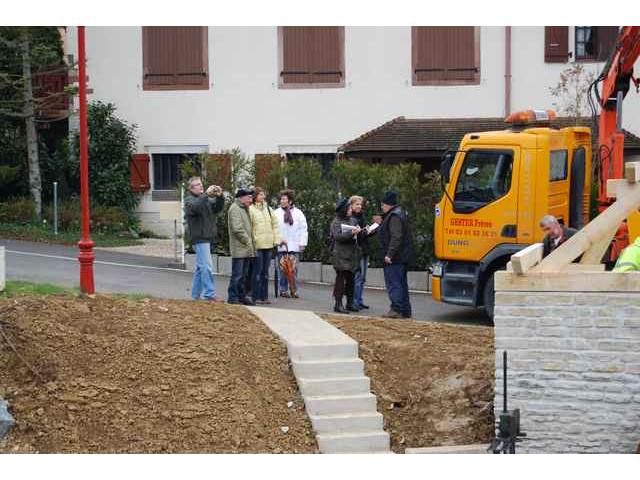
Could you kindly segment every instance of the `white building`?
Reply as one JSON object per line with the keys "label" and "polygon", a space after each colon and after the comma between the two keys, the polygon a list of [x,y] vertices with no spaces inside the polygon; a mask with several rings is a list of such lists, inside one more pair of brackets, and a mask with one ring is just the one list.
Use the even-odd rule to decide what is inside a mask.
{"label": "white building", "polygon": [[[177,154],[216,152],[237,147],[247,154],[336,154],[339,146],[396,117],[419,118],[465,118],[502,117],[508,112],[531,108],[550,108],[554,100],[548,89],[558,83],[560,72],[576,61],[584,62],[587,71],[600,72],[615,33],[610,27],[271,27],[90,27],[86,28],[87,69],[93,94],[89,98],[115,103],[119,117],[138,125],[138,152],[150,155],[150,186],[140,207],[143,224],[162,231],[159,219],[161,192],[171,182]],[[625,104],[624,127],[632,133],[640,134],[640,100],[631,93]],[[67,51],[76,54],[76,28],[68,28]]]}

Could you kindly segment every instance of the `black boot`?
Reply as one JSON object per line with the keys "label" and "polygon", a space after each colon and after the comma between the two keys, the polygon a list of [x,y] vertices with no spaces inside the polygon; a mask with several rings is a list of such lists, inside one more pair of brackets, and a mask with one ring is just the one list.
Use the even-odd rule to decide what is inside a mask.
{"label": "black boot", "polygon": [[340,298],[341,299],[335,298],[334,312],[339,313],[347,314],[350,312],[344,308],[342,304],[342,299]]}
{"label": "black boot", "polygon": [[353,297],[347,297],[347,301],[346,310],[350,312],[358,312],[361,310],[353,305]]}

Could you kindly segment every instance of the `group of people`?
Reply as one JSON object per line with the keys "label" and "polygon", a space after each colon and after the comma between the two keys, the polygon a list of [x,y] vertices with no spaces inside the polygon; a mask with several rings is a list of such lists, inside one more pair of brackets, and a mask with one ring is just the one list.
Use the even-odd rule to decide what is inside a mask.
{"label": "group of people", "polygon": [[[336,207],[336,214],[330,228],[329,240],[336,277],[333,293],[336,313],[348,313],[370,308],[364,303],[363,294],[370,254],[369,236],[380,235],[380,256],[384,266],[384,277],[391,305],[385,316],[391,318],[410,318],[412,313],[407,279],[407,266],[414,257],[411,233],[406,213],[398,204],[397,193],[390,191],[385,194],[381,204],[382,215],[373,215],[373,222],[367,226],[363,209],[365,200],[359,196],[338,200]],[[308,231],[306,218],[302,211],[294,205],[294,194],[290,189],[280,192],[278,209],[272,209],[266,200],[266,192],[257,186],[253,189],[239,188],[235,194],[235,199],[228,211],[228,230],[231,261],[231,276],[228,289],[227,303],[253,305],[270,303],[268,292],[269,267],[274,249],[277,248],[276,266],[280,267],[282,255],[294,256],[296,265],[308,242]],[[211,252],[216,236],[216,216],[224,207],[223,189],[215,184],[205,189],[200,177],[191,177],[188,182],[188,192],[184,207],[190,238],[196,254],[196,262],[192,285],[192,298],[224,302],[216,293]],[[290,288],[288,277],[280,270],[278,286],[278,296],[298,298],[299,287],[296,270],[295,288]]]}
{"label": "group of people", "polygon": [[[294,196],[291,190],[281,191],[279,199],[280,206],[274,210],[266,203],[266,193],[260,186],[253,189],[239,188],[235,194],[235,199],[228,211],[228,230],[231,261],[231,276],[228,289],[227,303],[248,305],[269,304],[268,293],[269,268],[274,248],[278,249],[278,260],[285,254],[299,258],[307,244],[308,236],[306,219],[302,211],[294,206]],[[196,255],[196,263],[192,285],[192,298],[223,302],[222,298],[216,295],[212,265],[211,248],[216,236],[216,217],[224,205],[223,190],[214,184],[205,190],[200,177],[191,177],[188,182],[188,194],[185,200],[185,212],[189,233]],[[280,274],[279,279],[279,295],[291,297],[287,276]]]}
{"label": "group of people", "polygon": [[[360,195],[339,200],[336,205],[336,214],[330,228],[329,240],[336,277],[333,293],[335,302],[334,311],[340,313],[356,312],[370,308],[363,302],[363,293],[370,253],[369,237],[379,233],[380,237],[380,256],[383,261],[384,278],[391,305],[384,318],[410,318],[412,314],[407,277],[407,268],[414,255],[411,232],[406,212],[399,206],[396,192],[389,191],[384,194],[381,204],[382,215],[374,215],[372,225],[366,225],[363,209],[364,200]],[[342,302],[346,297],[346,305]]]}

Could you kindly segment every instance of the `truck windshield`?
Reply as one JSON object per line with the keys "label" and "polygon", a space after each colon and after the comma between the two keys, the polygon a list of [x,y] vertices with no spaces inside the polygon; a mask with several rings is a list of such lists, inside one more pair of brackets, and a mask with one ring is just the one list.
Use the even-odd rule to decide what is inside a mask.
{"label": "truck windshield", "polygon": [[454,212],[470,212],[478,209],[485,205],[494,201],[505,195],[510,190],[513,164],[513,152],[509,150],[471,150],[466,153],[457,181],[454,200]]}

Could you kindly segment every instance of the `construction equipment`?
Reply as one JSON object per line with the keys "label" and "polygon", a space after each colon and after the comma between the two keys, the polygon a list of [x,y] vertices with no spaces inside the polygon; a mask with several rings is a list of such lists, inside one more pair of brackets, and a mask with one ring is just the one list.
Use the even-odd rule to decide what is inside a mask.
{"label": "construction equipment", "polygon": [[[640,90],[640,79],[633,77],[633,66],[640,56],[640,26],[624,26],[620,31],[614,47],[602,71],[589,88],[589,102],[595,123],[597,112],[596,103],[600,108],[598,127],[598,148],[594,156],[598,160],[595,164],[599,167],[599,180],[598,199],[600,212],[605,209],[613,202],[607,193],[607,180],[624,178],[624,135],[622,131],[622,114],[623,100],[633,83],[637,91]],[[640,214],[635,213],[628,218],[627,225],[622,224],[615,235],[609,260],[614,263],[619,253],[629,244],[629,238],[634,239],[640,234]]]}
{"label": "construction equipment", "polygon": [[546,214],[551,214],[567,225],[579,229],[588,221],[591,177],[591,130],[587,127],[576,126],[559,129],[550,128],[549,123],[556,117],[553,111],[527,111],[514,113],[505,120],[512,126],[502,131],[471,133],[464,136],[458,151],[445,154],[442,166],[444,194],[435,211],[435,255],[440,260],[433,268],[432,294],[434,299],[448,303],[485,308],[492,317],[494,299],[493,276],[496,271],[504,269],[511,255],[531,244],[542,241],[543,234],[537,223]]}
{"label": "construction equipment", "polygon": [[[566,225],[579,229],[589,221],[590,190],[592,175],[592,148],[591,129],[586,127],[551,128],[555,112],[527,110],[510,115],[506,120],[512,127],[506,130],[466,134],[457,151],[444,153],[441,169],[444,195],[435,210],[435,255],[439,261],[433,266],[432,296],[436,300],[448,303],[483,308],[492,318],[494,301],[494,273],[505,268],[511,256],[531,244],[542,241],[543,234],[537,223],[546,214],[553,215]],[[603,209],[611,203],[606,190],[607,179],[624,178],[623,148],[624,140],[621,125],[622,101],[632,81],[638,87],[640,82],[632,77],[633,64],[640,54],[640,27],[623,27],[603,71],[590,88],[590,97],[595,96],[601,108],[598,137],[599,143],[594,162],[599,179],[599,199]],[[640,234],[640,215],[631,215],[627,221],[633,236]],[[591,100],[595,119],[595,102]],[[617,232],[611,231],[609,241]]]}

